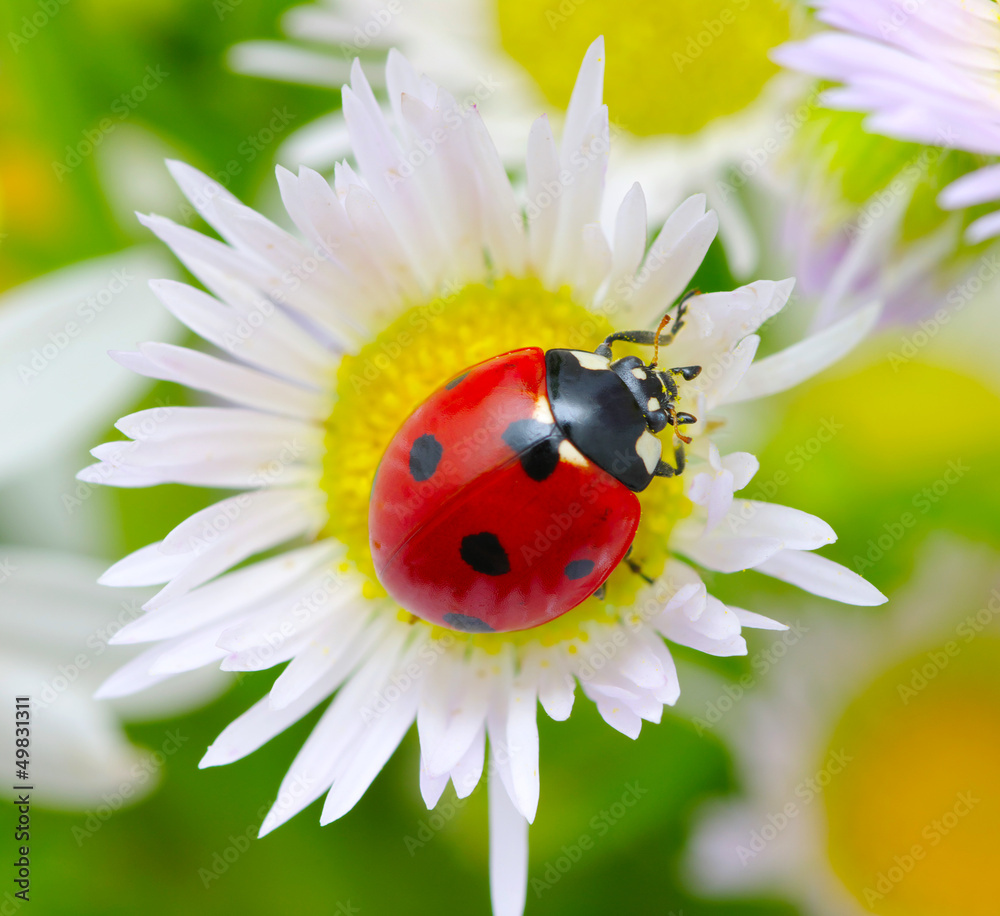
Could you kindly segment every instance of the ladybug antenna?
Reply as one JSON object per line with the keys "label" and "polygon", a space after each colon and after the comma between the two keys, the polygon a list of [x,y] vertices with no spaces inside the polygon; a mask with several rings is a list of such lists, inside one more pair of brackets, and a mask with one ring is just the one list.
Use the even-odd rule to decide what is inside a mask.
{"label": "ladybug antenna", "polygon": [[660,334],[666,326],[672,319],[668,311],[661,320],[655,332],[654,338],[654,346],[653,357],[650,363],[650,368],[655,368],[658,363],[660,344]]}
{"label": "ladybug antenna", "polygon": [[683,424],[696,423],[698,419],[689,413],[683,412],[673,412],[670,417],[670,421],[673,428],[674,435],[682,442],[689,445],[692,441],[691,437],[681,434],[678,427]]}

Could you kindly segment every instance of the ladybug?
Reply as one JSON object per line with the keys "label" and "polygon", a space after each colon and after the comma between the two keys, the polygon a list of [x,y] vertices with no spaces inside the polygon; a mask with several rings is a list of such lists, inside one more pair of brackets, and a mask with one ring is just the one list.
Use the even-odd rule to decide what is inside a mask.
{"label": "ladybug", "polygon": [[[533,628],[565,613],[604,588],[602,584],[629,552],[640,518],[639,493],[656,477],[681,475],[686,464],[679,425],[695,422],[693,415],[675,410],[678,377],[689,381],[700,373],[700,366],[657,369],[658,347],[671,341],[682,325],[688,294],[681,302],[671,330],[661,336],[669,314],[655,331],[616,332],[593,351],[528,347],[492,357],[452,377],[411,413],[391,440],[378,466],[371,494],[369,524],[371,554],[379,581],[402,608],[430,623],[465,632],[501,632]],[[618,340],[656,347],[649,364],[632,355],[612,361],[611,345]],[[670,426],[677,439],[673,465],[662,459],[658,433]]]}

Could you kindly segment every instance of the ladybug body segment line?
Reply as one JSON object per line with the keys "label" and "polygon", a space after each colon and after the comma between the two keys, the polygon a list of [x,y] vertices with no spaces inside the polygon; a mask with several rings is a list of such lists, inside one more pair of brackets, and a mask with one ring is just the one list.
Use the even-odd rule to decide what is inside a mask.
{"label": "ladybug body segment line", "polygon": [[376,473],[370,501],[369,534],[373,561],[380,582],[403,609],[429,622],[465,632],[499,632],[533,628],[565,613],[598,591],[629,550],[640,520],[639,493],[657,476],[672,476],[684,470],[683,445],[675,447],[673,465],[662,460],[658,432],[695,419],[674,409],[678,394],[674,374],[686,379],[693,367],[662,371],[634,356],[610,361],[611,337],[596,351],[527,348],[502,354],[469,368],[438,389],[411,414],[390,442]]}

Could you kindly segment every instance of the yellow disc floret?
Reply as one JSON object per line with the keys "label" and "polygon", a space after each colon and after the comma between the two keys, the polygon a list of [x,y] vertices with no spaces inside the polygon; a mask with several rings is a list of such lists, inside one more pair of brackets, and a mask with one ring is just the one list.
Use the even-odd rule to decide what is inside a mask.
{"label": "yellow disc floret", "polygon": [[[568,288],[550,292],[535,278],[505,278],[490,284],[471,284],[453,295],[409,308],[356,354],[344,358],[338,370],[336,402],[326,425],[323,485],[328,501],[329,519],[324,534],[345,543],[350,561],[367,580],[366,593],[369,598],[386,597],[377,580],[369,549],[368,528],[369,497],[376,468],[391,439],[409,414],[445,381],[466,368],[495,355],[523,347],[592,349],[614,330],[605,318],[575,303]],[[437,630],[496,650],[506,642],[536,639],[548,644],[585,636],[582,625],[596,618],[613,622],[623,614],[644,581],[623,564],[608,578],[605,601],[591,598],[574,610],[534,630],[501,634],[463,634]],[[640,497],[642,517],[631,557],[648,577],[659,576],[667,562],[667,543],[672,527],[689,509],[680,479],[657,479]]]}
{"label": "yellow disc floret", "polygon": [[572,90],[578,62],[589,44],[599,35],[604,35],[609,56],[604,95],[617,123],[636,135],[693,134],[717,118],[739,112],[753,102],[778,69],[767,57],[770,50],[790,37],[789,4],[770,0],[564,0],[498,0],[499,25],[503,49],[529,72],[549,102],[565,110]]}

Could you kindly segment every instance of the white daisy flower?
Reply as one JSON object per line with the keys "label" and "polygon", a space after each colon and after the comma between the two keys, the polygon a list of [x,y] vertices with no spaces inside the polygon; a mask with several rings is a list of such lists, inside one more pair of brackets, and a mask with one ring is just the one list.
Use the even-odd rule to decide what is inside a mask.
{"label": "white daisy flower", "polygon": [[[636,179],[646,190],[652,222],[659,223],[687,194],[708,188],[709,203],[721,213],[723,239],[735,273],[749,275],[758,257],[755,234],[730,177],[736,171],[740,185],[770,159],[792,132],[803,81],[778,69],[768,58],[769,51],[800,32],[798,4],[774,0],[729,0],[613,3],[607,0],[405,0],[329,0],[289,10],[282,23],[292,42],[253,41],[234,47],[230,60],[235,69],[251,74],[330,87],[339,87],[355,54],[384,57],[390,47],[400,47],[418,70],[478,102],[490,120],[492,134],[505,164],[519,171],[524,165],[523,133],[541,110],[550,112],[554,126],[562,123],[569,104],[576,62],[597,34],[606,36],[614,63],[608,70],[606,88],[614,122],[617,161],[609,176],[609,199],[617,201]],[[299,131],[283,152],[288,160],[325,170],[346,153],[347,139],[342,113],[336,112]],[[603,213],[609,227],[614,215],[610,207]]]}
{"label": "white daisy flower", "polygon": [[[174,680],[165,691],[103,703],[94,699],[93,693],[123,661],[118,651],[110,651],[108,643],[113,634],[141,614],[140,605],[146,594],[132,590],[118,595],[94,583],[104,564],[92,558],[69,553],[0,545],[0,681],[6,697],[29,696],[30,732],[29,776],[34,802],[61,809],[97,809],[99,820],[144,796],[158,784],[165,756],[177,751],[187,740],[183,730],[166,735],[164,747],[142,748],[130,743],[121,724],[166,718],[198,707],[218,694],[226,684],[218,671],[202,670]],[[7,759],[14,760],[14,731],[7,728],[3,740]],[[8,781],[2,791],[7,798],[17,794],[17,787]]]}
{"label": "white daisy flower", "polygon": [[[153,335],[174,339],[180,327],[158,305],[146,286],[151,278],[173,271],[171,263],[157,251],[134,249],[67,267],[0,294],[0,420],[6,433],[0,444],[0,531],[31,540],[90,550],[101,538],[100,524],[80,510],[92,489],[73,480],[73,451],[110,423],[116,412],[141,396],[140,380],[103,358],[108,349]],[[5,697],[30,696],[32,797],[36,803],[61,808],[119,807],[155,787],[161,767],[156,758],[127,740],[121,722],[150,720],[185,711],[215,695],[224,686],[217,672],[200,672],[177,680],[166,692],[106,704],[93,700],[93,692],[122,661],[117,652],[107,651],[110,636],[139,613],[142,595],[128,592],[116,595],[93,584],[103,564],[81,554],[0,543],[0,679]],[[4,730],[5,759],[14,760],[14,729]],[[18,793],[9,781],[2,791],[7,798]]]}
{"label": "white daisy flower", "polygon": [[140,387],[128,372],[102,358],[107,349],[152,336],[175,338],[180,328],[171,316],[165,315],[147,289],[148,279],[172,272],[171,263],[158,252],[140,248],[72,265],[0,294],[0,422],[6,431],[17,431],[0,439],[0,479],[37,468],[39,462],[85,444],[94,431],[139,397]]}
{"label": "white daisy flower", "polygon": [[778,894],[792,899],[806,916],[865,916],[872,913],[989,915],[997,910],[992,866],[1000,833],[1000,716],[996,672],[1000,657],[1000,558],[987,548],[940,535],[929,540],[919,558],[917,576],[894,600],[890,615],[855,615],[832,624],[812,612],[800,618],[797,634],[778,652],[762,652],[751,676],[759,686],[693,684],[684,705],[733,746],[744,796],[707,804],[696,824],[685,871],[703,892],[713,894]]}
{"label": "white daisy flower", "polygon": [[[908,141],[966,151],[986,158],[987,163],[952,182],[939,196],[939,204],[946,209],[964,209],[1000,200],[1000,166],[992,160],[1000,154],[1000,104],[996,72],[1000,69],[1000,25],[996,0],[941,0],[927,4],[908,0],[817,0],[818,18],[834,28],[776,50],[773,58],[788,67],[844,84],[826,91],[821,100],[831,108],[871,113],[864,124],[873,132]],[[970,244],[1000,235],[1000,211],[976,218],[965,231]]]}
{"label": "white daisy flower", "polygon": [[[608,108],[602,104],[603,44],[598,40],[585,55],[558,149],[545,116],[535,122],[528,139],[526,203],[518,201],[476,107],[463,107],[392,51],[386,74],[398,131],[391,130],[359,65],[343,95],[358,170],[338,165],[333,188],[314,170],[277,171],[283,200],[299,236],[283,231],[185,164],[170,164],[182,188],[224,242],[153,215],[144,219],[212,293],[169,281],[153,285],[165,306],[231,359],[152,342],[116,358],[139,373],[191,385],[227,404],[127,416],[117,426],[134,441],[103,444],[81,478],[122,486],[147,486],[170,481],[244,491],[192,516],[164,538],[115,564],[102,581],[114,585],[164,584],[141,618],[116,635],[117,642],[153,644],[103,686],[102,696],[123,696],[204,664],[251,672],[289,661],[266,697],[226,729],[206,753],[204,767],[245,757],[333,694],[333,700],[290,769],[260,832],[267,834],[325,793],[322,824],[352,809],[415,720],[421,744],[420,789],[433,808],[450,779],[463,798],[479,783],[489,742],[491,881],[495,913],[521,913],[526,894],[527,834],[539,798],[537,702],[556,720],[569,716],[577,680],[611,726],[633,737],[679,696],[673,662],[663,638],[721,656],[746,653],[742,626],[777,628],[782,625],[709,596],[694,565],[726,573],[751,567],[836,600],[872,605],[885,599],[862,578],[811,552],[835,539],[825,522],[790,508],[733,499],[758,468],[749,453],[721,454],[708,435],[717,408],[784,389],[833,362],[867,333],[879,310],[871,306],[818,336],[755,363],[759,325],[785,305],[793,283],[765,281],[689,300],[688,321],[668,348],[672,365],[703,367],[690,382],[678,373],[679,400],[701,419],[690,424],[692,468],[637,492],[643,514],[629,562],[616,567],[597,596],[537,627],[513,632],[465,632],[428,625],[389,598],[375,571],[369,539],[369,497],[381,456],[413,409],[470,365],[524,346],[577,348],[582,360],[608,365],[591,351],[615,329],[653,326],[683,291],[716,234],[717,218],[697,196],[677,208],[647,252],[645,198],[636,184],[620,204],[612,245],[597,224],[609,145]],[[265,551],[273,556],[232,569]]]}
{"label": "white daisy flower", "polygon": [[[955,289],[983,266],[962,243],[962,226],[953,216],[942,213],[933,201],[947,168],[935,168],[943,151],[924,149],[928,169],[914,167],[912,145],[864,133],[857,127],[841,130],[838,139],[810,137],[811,130],[802,131],[772,180],[775,196],[784,202],[777,247],[783,266],[790,264],[798,279],[798,292],[814,303],[813,329],[825,327],[869,301],[884,302],[881,324],[911,324],[952,302]],[[826,112],[835,120],[840,113]]]}

